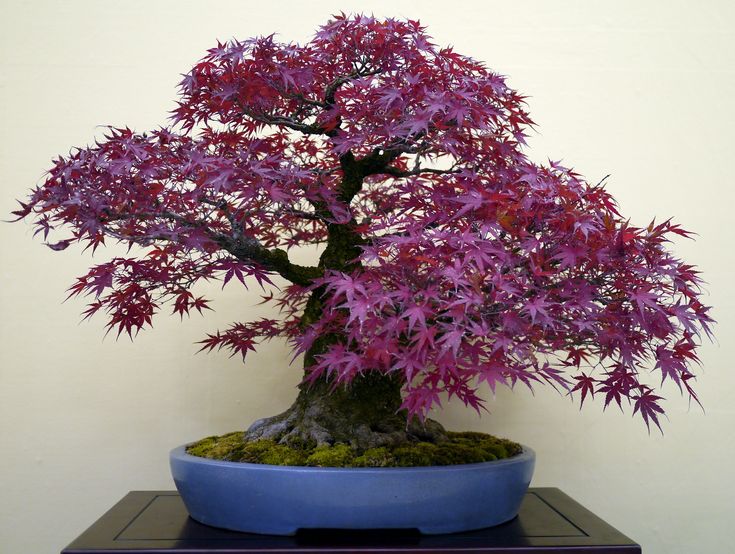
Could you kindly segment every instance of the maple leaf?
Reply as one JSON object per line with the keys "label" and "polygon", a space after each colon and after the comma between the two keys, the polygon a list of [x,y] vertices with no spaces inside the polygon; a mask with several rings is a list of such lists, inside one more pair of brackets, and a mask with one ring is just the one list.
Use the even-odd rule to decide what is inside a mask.
{"label": "maple leaf", "polygon": [[588,376],[584,372],[572,378],[578,382],[570,391],[570,394],[577,391],[581,391],[580,393],[581,397],[580,402],[580,411],[582,407],[585,399],[588,394],[592,397],[594,397],[595,391],[595,386],[597,382],[594,378]]}
{"label": "maple leaf", "polygon": [[494,395],[498,384],[508,386],[508,383],[506,375],[506,369],[502,364],[495,362],[490,362],[492,363],[486,364],[479,369],[479,380],[486,383],[490,388]]}
{"label": "maple leaf", "polygon": [[426,329],[426,314],[427,308],[423,305],[413,305],[403,310],[403,317],[408,319],[408,332],[410,333],[414,327],[417,323],[420,329]]}
{"label": "maple leaf", "polygon": [[581,247],[576,247],[562,246],[559,250],[559,252],[551,258],[560,261],[560,269],[575,267],[577,264],[577,260],[585,256],[585,250]]}
{"label": "maple leaf", "polygon": [[549,321],[549,315],[546,309],[552,305],[543,298],[541,297],[536,297],[524,303],[523,307],[521,311],[530,314],[532,323],[535,323],[536,317],[540,316],[541,320],[545,322]]}
{"label": "maple leaf", "polygon": [[445,349],[451,350],[454,357],[457,357],[459,350],[463,343],[464,337],[464,331],[461,329],[450,329],[442,334],[438,341],[442,348]]}
{"label": "maple leaf", "polygon": [[71,239],[65,239],[52,243],[48,243],[47,245],[51,250],[58,251],[64,250],[69,247],[73,240]]}
{"label": "maple leaf", "polygon": [[648,306],[655,309],[659,309],[658,301],[658,296],[647,290],[639,289],[629,293],[629,297],[638,307],[639,311],[643,316],[644,312],[644,307]]}
{"label": "maple leaf", "polygon": [[29,203],[25,203],[19,200],[16,200],[20,206],[20,210],[11,211],[11,214],[16,216],[16,218],[6,222],[16,222],[22,220],[33,212],[33,207],[29,201]]}
{"label": "maple leaf", "polygon": [[681,358],[676,357],[674,351],[660,344],[656,349],[656,362],[655,369],[660,369],[662,376],[662,385],[668,376],[672,380],[681,388],[680,375],[686,372],[686,367]]}
{"label": "maple leaf", "polygon": [[650,433],[650,422],[652,421],[658,427],[659,431],[663,432],[659,421],[658,416],[665,413],[657,401],[664,399],[662,397],[655,395],[650,387],[642,386],[637,394],[631,395],[634,402],[634,409],[633,414],[640,413]]}
{"label": "maple leaf", "polygon": [[227,259],[217,262],[216,268],[221,271],[225,271],[225,275],[222,279],[223,284],[222,286],[223,290],[229,281],[235,276],[246,289],[247,286],[243,272],[245,270],[242,263],[238,260],[234,259]]}

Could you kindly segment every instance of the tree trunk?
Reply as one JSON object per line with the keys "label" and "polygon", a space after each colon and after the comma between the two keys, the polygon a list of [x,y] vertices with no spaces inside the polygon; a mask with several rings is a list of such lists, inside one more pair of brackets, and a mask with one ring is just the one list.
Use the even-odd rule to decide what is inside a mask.
{"label": "tree trunk", "polygon": [[[348,384],[335,387],[324,379],[300,385],[298,397],[292,406],[281,414],[254,422],[245,433],[245,440],[270,439],[282,444],[299,443],[305,446],[345,443],[361,450],[382,446],[392,446],[418,440],[430,442],[440,442],[447,438],[441,423],[428,419],[421,423],[416,418],[409,420],[405,412],[400,410],[402,381],[396,376],[390,376],[375,372],[366,372]],[[347,342],[346,336],[335,333],[318,337],[304,356],[304,371],[317,362],[315,357],[326,352],[331,344]],[[301,324],[304,328],[321,318],[326,291],[321,287],[313,291],[301,319]],[[349,260],[354,253],[332,252],[328,246],[322,261],[329,256]]]}
{"label": "tree trunk", "polygon": [[[302,384],[296,401],[289,409],[279,415],[255,421],[245,433],[245,440],[270,439],[280,443],[300,442],[309,445],[345,443],[359,449],[400,444],[414,440],[437,442],[447,439],[442,425],[430,419],[420,422],[416,419],[408,420],[405,412],[400,412],[402,381],[395,376],[388,376],[375,372],[368,372],[344,386],[336,387],[324,380]],[[319,260],[319,269],[331,269],[349,273],[360,270],[359,256],[364,239],[355,231],[356,224],[354,220],[347,223],[329,223],[327,245]],[[363,178],[391,161],[396,156],[377,152],[359,161],[349,152],[340,159],[344,175],[337,197],[348,206],[351,200],[360,190]],[[322,286],[312,292],[300,321],[303,329],[321,318],[326,290]],[[316,356],[327,351],[330,345],[341,342],[346,344],[346,337],[335,333],[317,338],[303,359],[305,371],[316,362]],[[317,205],[318,210],[325,210],[323,206]]]}
{"label": "tree trunk", "polygon": [[259,420],[252,424],[245,434],[245,440],[270,439],[283,444],[321,445],[339,443],[345,443],[362,450],[382,446],[393,446],[417,440],[432,442],[440,442],[446,438],[444,429],[438,422],[428,419],[422,423],[415,419],[408,421],[404,412],[399,411],[401,400],[401,383],[396,378],[376,373],[369,373],[357,378],[347,386],[341,386],[335,389],[322,379],[311,385],[302,385],[297,399],[291,407],[279,415]]}

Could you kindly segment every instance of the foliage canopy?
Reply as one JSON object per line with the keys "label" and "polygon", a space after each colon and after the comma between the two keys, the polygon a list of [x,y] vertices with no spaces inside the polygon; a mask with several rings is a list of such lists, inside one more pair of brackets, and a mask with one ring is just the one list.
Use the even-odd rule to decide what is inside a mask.
{"label": "foliage canopy", "polygon": [[[181,315],[210,308],[207,300],[191,292],[197,282],[214,278],[245,284],[250,278],[269,288],[275,274],[289,283],[265,298],[281,309],[282,318],[239,322],[204,339],[203,349],[226,348],[244,356],[263,339],[287,337],[297,354],[306,354],[305,380],[327,378],[337,386],[369,371],[397,375],[403,383],[403,409],[422,418],[444,392],[480,409],[479,386],[546,383],[584,399],[600,393],[607,404],[630,405],[647,423],[659,424],[662,397],[646,377],[651,369],[696,400],[691,369],[701,333],[710,334],[708,308],[701,303],[698,273],[667,250],[672,235],[689,235],[670,220],[636,228],[623,218],[603,184],[592,185],[560,163],[535,164],[522,151],[531,122],[522,96],[482,63],[434,44],[417,21],[338,15],[321,27],[308,44],[279,43],[273,35],[217,44],[183,79],[172,125],[146,133],[111,127],[103,140],[57,159],[45,180],[15,214],[32,218],[41,237],[67,230],[48,245],[56,251],[80,241],[95,250],[109,238],[144,247],[144,253],[95,265],[71,287],[71,294],[91,297],[85,316],[106,312],[109,330],[134,335],[167,302]],[[325,247],[319,262],[310,268],[290,262],[288,249],[318,243]]]}

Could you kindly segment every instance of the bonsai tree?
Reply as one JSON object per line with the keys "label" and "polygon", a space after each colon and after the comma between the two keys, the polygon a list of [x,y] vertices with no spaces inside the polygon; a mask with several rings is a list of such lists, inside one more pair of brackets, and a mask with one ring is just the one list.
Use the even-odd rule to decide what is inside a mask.
{"label": "bonsai tree", "polygon": [[[111,239],[130,245],[129,254],[94,266],[71,286],[70,293],[91,298],[84,317],[105,313],[109,332],[133,336],[168,304],[176,315],[209,309],[209,302],[195,292],[198,283],[220,278],[224,284],[258,283],[282,317],[238,322],[203,339],[202,350],[225,349],[244,357],[262,341],[284,336],[304,363],[297,401],[285,412],[253,423],[245,439],[269,438],[277,442],[348,443],[362,448],[400,444],[408,440],[441,441],[445,431],[426,416],[445,394],[481,411],[481,387],[547,384],[583,402],[596,394],[660,427],[662,384],[669,381],[696,402],[692,369],[701,334],[710,335],[708,307],[701,303],[698,272],[666,249],[673,235],[690,236],[670,219],[638,228],[626,221],[602,182],[594,185],[559,163],[535,164],[522,151],[532,122],[522,96],[481,62],[435,45],[417,21],[338,15],[321,27],[308,44],[279,43],[273,35],[218,44],[184,77],[171,125],[146,133],[110,127],[103,140],[56,159],[46,178],[14,214],[32,219],[38,233],[54,251],[79,242],[95,251]],[[321,256],[307,267],[292,262],[289,249],[321,244]]]}

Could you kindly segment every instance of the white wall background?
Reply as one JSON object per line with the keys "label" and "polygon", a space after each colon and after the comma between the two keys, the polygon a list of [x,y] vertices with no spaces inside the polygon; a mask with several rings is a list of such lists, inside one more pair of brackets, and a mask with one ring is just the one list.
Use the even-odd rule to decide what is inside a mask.
{"label": "white wall background", "polygon": [[[258,3],[242,1],[3,1],[0,26],[0,212],[6,215],[49,166],[51,157],[92,141],[100,124],[127,125],[141,131],[163,123],[174,102],[174,87],[182,74],[219,39],[277,32],[287,39],[303,41],[333,12],[360,10],[421,19],[440,44],[450,44],[509,76],[511,85],[526,93],[540,132],[530,141],[536,159],[562,158],[594,182],[610,172],[609,188],[635,223],[671,216],[700,237],[675,245],[679,255],[702,269],[715,310],[719,345],[704,344],[699,389],[707,413],[691,408],[669,387],[665,436],[647,433],[641,421],[591,403],[582,410],[550,391],[503,393],[490,403],[492,414],[481,418],[455,405],[436,416],[452,428],[486,430],[532,445],[539,455],[534,485],[559,487],[643,545],[645,554],[731,552],[732,521],[735,516],[733,372],[730,345],[735,333],[732,292],[735,190],[732,171],[735,112],[735,8],[731,2],[537,1],[520,2],[370,2],[339,1]],[[78,325],[83,301],[62,302],[66,288],[92,261],[77,249],[56,254],[33,240],[28,224],[0,226],[0,553],[56,553],[130,489],[173,489],[166,462],[169,448],[205,435],[243,428],[252,420],[287,407],[300,374],[287,366],[284,346],[274,344],[252,356],[247,367],[223,354],[196,355],[193,343],[218,326],[256,313],[257,294],[243,296],[234,287],[220,295],[215,316],[183,321],[163,316],[134,342],[103,337],[103,319]]]}

